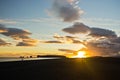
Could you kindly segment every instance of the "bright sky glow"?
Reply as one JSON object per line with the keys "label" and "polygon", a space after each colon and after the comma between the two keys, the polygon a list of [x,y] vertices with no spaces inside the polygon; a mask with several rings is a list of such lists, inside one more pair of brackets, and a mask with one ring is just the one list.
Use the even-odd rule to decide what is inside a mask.
{"label": "bright sky glow", "polygon": [[86,54],[86,52],[84,51],[78,51],[78,53],[75,57],[74,55],[73,58],[83,58],[87,57]]}

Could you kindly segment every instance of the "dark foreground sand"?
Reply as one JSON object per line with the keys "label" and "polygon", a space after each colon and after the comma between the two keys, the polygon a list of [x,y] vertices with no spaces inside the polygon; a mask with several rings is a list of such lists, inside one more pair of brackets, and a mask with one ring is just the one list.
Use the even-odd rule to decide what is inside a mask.
{"label": "dark foreground sand", "polygon": [[28,61],[24,61],[8,62],[1,62],[0,65],[0,80],[120,80],[120,59],[118,58],[89,58],[85,59],[62,59],[44,60]]}

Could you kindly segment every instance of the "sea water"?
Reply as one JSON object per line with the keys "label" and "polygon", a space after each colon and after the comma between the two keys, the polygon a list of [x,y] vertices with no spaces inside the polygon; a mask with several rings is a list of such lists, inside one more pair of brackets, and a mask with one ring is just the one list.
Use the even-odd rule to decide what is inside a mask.
{"label": "sea water", "polygon": [[0,62],[5,62],[16,61],[20,61],[33,60],[39,60],[52,59],[57,59],[55,58],[17,58],[11,57],[13,58],[9,57],[0,57]]}

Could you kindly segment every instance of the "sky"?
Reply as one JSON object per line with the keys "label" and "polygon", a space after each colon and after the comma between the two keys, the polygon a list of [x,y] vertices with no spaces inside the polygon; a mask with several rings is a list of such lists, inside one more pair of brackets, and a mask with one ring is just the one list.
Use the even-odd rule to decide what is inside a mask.
{"label": "sky", "polygon": [[[54,54],[59,55],[76,55],[75,52],[79,50],[84,50],[89,53],[87,54],[92,56],[101,55],[119,55],[120,51],[119,52],[120,46],[120,15],[119,17],[120,12],[119,7],[120,0],[0,0],[0,57],[10,57],[15,56],[46,55]],[[101,50],[100,47],[95,48],[97,47],[96,46],[101,46],[102,48]],[[111,49],[111,45],[115,47]],[[106,47],[106,51],[102,49]]]}

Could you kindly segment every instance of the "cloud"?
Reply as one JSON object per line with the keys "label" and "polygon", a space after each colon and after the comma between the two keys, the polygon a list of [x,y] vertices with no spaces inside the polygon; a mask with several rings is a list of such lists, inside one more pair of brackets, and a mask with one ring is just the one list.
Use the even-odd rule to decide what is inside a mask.
{"label": "cloud", "polygon": [[63,44],[81,44],[82,42],[77,38],[79,37],[69,36],[61,36],[57,34],[56,34],[52,37],[56,39],[57,40],[53,40],[43,41],[39,41],[42,43],[50,43]]}
{"label": "cloud", "polygon": [[[5,35],[3,36],[7,36],[13,38],[15,40],[22,40],[22,42],[20,42],[15,46],[36,46],[38,44],[38,40],[36,39],[32,39],[30,36],[32,33],[26,30],[15,28],[8,28],[3,25],[0,25],[0,29],[1,33],[0,34]],[[5,43],[5,42],[1,40],[1,45],[4,44],[8,44],[10,43]]]}
{"label": "cloud", "polygon": [[25,39],[30,37],[28,36],[32,34],[29,32],[29,31],[16,28],[7,28],[7,32],[0,33],[6,36],[8,36],[12,38],[17,40],[20,39]]}
{"label": "cloud", "polygon": [[107,42],[89,42],[88,44],[87,42],[86,48],[87,46],[87,51],[88,51],[90,55],[94,55],[105,56],[110,56],[117,55],[120,51],[120,44],[111,43]]}
{"label": "cloud", "polygon": [[78,37],[70,36],[61,36],[57,34],[56,34],[52,37],[58,40],[62,41],[70,39],[74,39]]}
{"label": "cloud", "polygon": [[[77,6],[78,2],[78,0],[54,0],[54,1],[51,11],[49,11],[49,13],[61,19],[66,22],[75,22],[73,25],[67,28],[62,29],[62,31],[63,31],[70,34],[85,34],[87,35],[85,39],[87,40],[82,39],[84,40],[82,41],[78,39],[80,38],[77,38],[69,36],[60,36],[58,35],[52,36],[59,41],[66,43],[77,43],[77,44],[79,43],[84,45],[85,47],[85,49],[81,49],[87,51],[89,54],[94,55],[115,55],[119,53],[120,51],[120,38],[118,37],[117,36],[115,32],[111,30],[99,28],[93,28],[86,25],[80,22],[76,22],[75,21],[80,19],[81,14],[83,14],[83,10],[82,10]],[[59,49],[59,51],[67,52],[71,52],[73,53],[76,51],[65,49]],[[92,23],[97,21],[97,22],[101,23],[103,20],[100,19],[99,21],[97,20],[93,21],[89,20],[91,23],[92,21]],[[107,23],[107,25],[112,25],[108,23]],[[115,23],[112,21],[108,20],[112,23],[112,22]],[[104,22],[106,21],[105,19]],[[118,21],[117,24],[119,23]]]}
{"label": "cloud", "polygon": [[91,33],[89,35],[93,37],[106,37],[110,38],[117,37],[116,33],[114,31],[106,29],[98,28],[91,28]]}
{"label": "cloud", "polygon": [[81,44],[82,42],[80,40],[76,39],[76,37],[69,36],[65,36],[65,43],[77,44]]}
{"label": "cloud", "polygon": [[8,43],[2,39],[0,39],[0,46],[7,46],[12,44],[10,43]]}
{"label": "cloud", "polygon": [[72,44],[73,43],[78,44],[82,44],[84,43],[79,40],[73,40]]}
{"label": "cloud", "polygon": [[117,37],[116,33],[114,31],[106,29],[98,28],[90,28],[90,34],[89,32],[88,36],[93,36],[89,38],[91,38],[91,40],[86,40],[80,43],[83,44],[85,47],[84,51],[85,51],[91,56],[114,56],[119,54],[120,50],[120,37]]}
{"label": "cloud", "polygon": [[38,44],[38,40],[34,39],[24,39],[23,41],[18,43],[16,46],[36,46]]}
{"label": "cloud", "polygon": [[82,34],[90,32],[90,28],[82,23],[78,22],[75,22],[77,23],[73,23],[75,24],[70,27],[62,29],[62,31],[72,34],[77,34],[84,33]]}
{"label": "cloud", "polygon": [[54,0],[52,7],[52,9],[48,11],[48,14],[51,14],[55,16],[60,18],[61,19],[66,22],[72,22],[79,19],[80,17],[84,12],[84,11],[79,8],[78,5],[79,1],[77,0]]}
{"label": "cloud", "polygon": [[55,43],[59,44],[63,42],[59,41],[43,41],[43,43]]}
{"label": "cloud", "polygon": [[64,37],[57,34],[56,34],[52,37],[58,40],[63,40],[64,38]]}
{"label": "cloud", "polygon": [[75,24],[70,27],[62,29],[62,31],[72,34],[84,34],[88,33],[88,36],[97,37],[99,38],[100,37],[112,38],[115,37],[113,38],[117,37],[116,33],[114,31],[106,29],[99,28],[93,27],[95,28],[92,28],[83,24],[84,23],[76,22],[77,23],[73,23]]}
{"label": "cloud", "polygon": [[79,39],[78,41],[78,37],[70,36],[61,36],[57,34],[56,34],[52,37],[63,43],[69,43],[73,44],[71,43],[76,44],[81,44],[82,43]]}
{"label": "cloud", "polygon": [[6,27],[4,25],[0,24],[0,33],[7,32],[8,31]]}
{"label": "cloud", "polygon": [[89,39],[88,41],[86,37],[86,40],[82,41],[78,40],[80,39],[73,38],[69,38],[66,40],[70,42],[71,40],[71,43],[77,43],[77,44],[79,43],[84,45],[86,49],[84,49],[89,55],[94,56],[112,56],[117,55],[120,51],[120,37],[117,37],[117,35],[114,31],[107,29],[99,28],[95,28],[89,27],[85,25],[82,23],[78,23],[80,22],[76,23],[72,26],[67,28],[64,28],[63,31],[71,34],[83,34],[87,33],[87,36],[85,36],[89,38]]}
{"label": "cloud", "polygon": [[32,44],[30,44],[26,42],[20,42],[15,46],[35,46]]}
{"label": "cloud", "polygon": [[57,49],[60,51],[68,53],[72,53],[77,52],[75,50],[65,49]]}
{"label": "cloud", "polygon": [[78,37],[70,36],[65,36],[65,38],[74,39]]}
{"label": "cloud", "polygon": [[116,43],[120,44],[120,37],[116,37],[118,38],[113,38],[109,40],[113,43],[114,43],[118,44]]}
{"label": "cloud", "polygon": [[17,24],[18,22],[17,21],[9,20],[0,19],[0,24]]}

